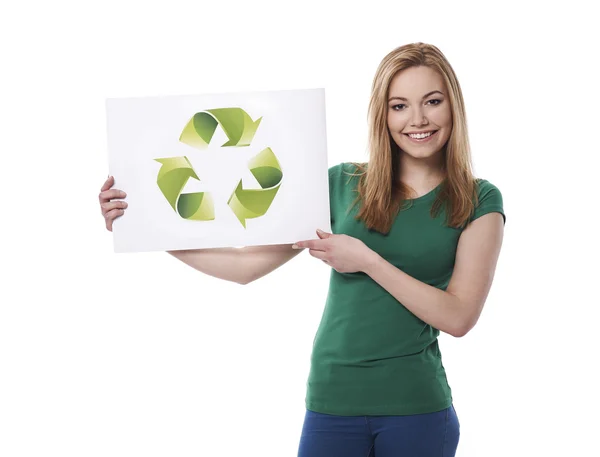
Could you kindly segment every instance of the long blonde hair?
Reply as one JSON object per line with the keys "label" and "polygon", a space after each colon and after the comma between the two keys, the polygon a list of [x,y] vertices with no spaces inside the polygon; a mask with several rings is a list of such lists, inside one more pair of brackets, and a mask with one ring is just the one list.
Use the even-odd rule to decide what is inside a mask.
{"label": "long blonde hair", "polygon": [[357,188],[358,195],[354,203],[361,201],[361,207],[355,219],[361,219],[368,228],[385,234],[389,232],[396,216],[409,196],[409,188],[399,180],[400,156],[399,148],[392,138],[387,125],[387,116],[389,88],[391,81],[398,72],[411,67],[426,66],[436,71],[443,77],[448,91],[453,123],[452,131],[443,151],[445,158],[443,168],[444,182],[431,209],[431,216],[435,217],[443,204],[447,204],[447,225],[454,227],[461,227],[466,225],[477,203],[477,182],[473,175],[464,102],[459,82],[450,64],[440,50],[432,45],[419,42],[396,48],[383,58],[374,77],[368,111],[369,141],[368,139],[369,163],[353,163],[357,168],[353,176],[360,176]]}

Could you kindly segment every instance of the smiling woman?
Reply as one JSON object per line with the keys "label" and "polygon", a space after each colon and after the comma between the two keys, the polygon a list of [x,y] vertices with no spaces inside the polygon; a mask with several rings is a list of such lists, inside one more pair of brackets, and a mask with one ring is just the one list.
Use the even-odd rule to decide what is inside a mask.
{"label": "smiling woman", "polygon": [[501,193],[491,182],[473,177],[461,90],[454,72],[438,48],[420,42],[395,49],[382,60],[375,75],[369,107],[369,163],[341,163],[329,169],[330,200],[332,233],[317,232],[318,239],[298,241],[297,248],[308,248],[310,254],[333,268],[324,313],[314,340],[306,399],[307,409],[298,457],[341,456],[367,456],[390,457],[399,455],[454,456],[458,445],[460,428],[438,343],[439,331],[461,338],[476,324],[489,291],[501,247],[505,220]]}

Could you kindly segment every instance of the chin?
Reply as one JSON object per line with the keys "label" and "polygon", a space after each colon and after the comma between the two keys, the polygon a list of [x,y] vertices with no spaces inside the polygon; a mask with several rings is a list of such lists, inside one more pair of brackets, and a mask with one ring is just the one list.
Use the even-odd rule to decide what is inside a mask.
{"label": "chin", "polygon": [[425,147],[421,146],[422,147],[411,145],[413,144],[409,144],[403,143],[400,147],[403,151],[408,152],[415,156],[431,156],[436,154],[442,149],[436,144],[429,145]]}
{"label": "chin", "polygon": [[442,153],[443,149],[436,144],[429,147],[414,147],[414,145],[408,144],[410,145],[403,144],[398,147],[401,151],[415,158],[429,158],[437,155]]}
{"label": "chin", "polygon": [[424,156],[428,156],[435,155],[443,149],[443,143],[439,142],[439,138],[430,143],[416,144],[405,138],[402,138],[401,141],[396,141],[396,143],[402,150],[406,151],[410,151],[414,153],[410,155]]}

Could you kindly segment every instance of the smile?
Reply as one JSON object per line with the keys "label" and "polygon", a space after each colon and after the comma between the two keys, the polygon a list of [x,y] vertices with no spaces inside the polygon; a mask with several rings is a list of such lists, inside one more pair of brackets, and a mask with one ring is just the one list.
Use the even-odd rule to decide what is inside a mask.
{"label": "smile", "polygon": [[406,136],[412,141],[416,143],[422,143],[427,142],[440,130],[432,132],[431,132],[423,134],[403,134]]}

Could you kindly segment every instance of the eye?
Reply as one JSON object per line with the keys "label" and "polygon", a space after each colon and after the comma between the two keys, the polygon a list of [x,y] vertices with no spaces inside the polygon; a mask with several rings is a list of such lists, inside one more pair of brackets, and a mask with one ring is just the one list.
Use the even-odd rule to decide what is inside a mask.
{"label": "eye", "polygon": [[[404,104],[398,104],[390,107],[392,110],[397,111],[403,110],[406,105]],[[432,99],[427,102],[428,103],[432,102],[433,106],[437,106],[442,103],[442,100],[438,99]]]}

